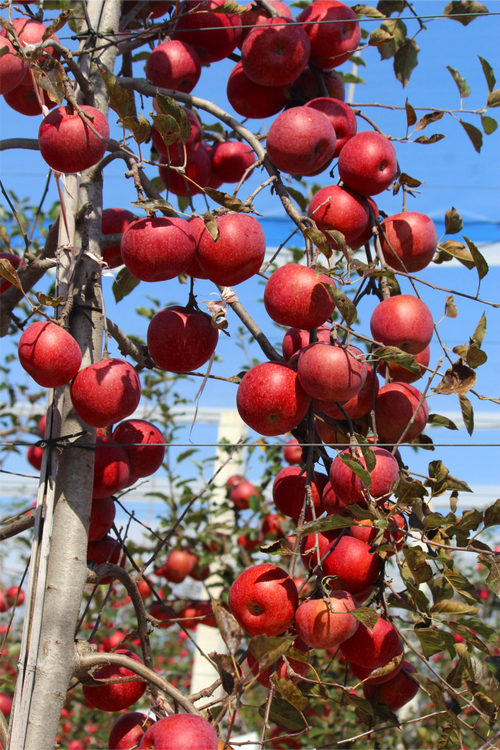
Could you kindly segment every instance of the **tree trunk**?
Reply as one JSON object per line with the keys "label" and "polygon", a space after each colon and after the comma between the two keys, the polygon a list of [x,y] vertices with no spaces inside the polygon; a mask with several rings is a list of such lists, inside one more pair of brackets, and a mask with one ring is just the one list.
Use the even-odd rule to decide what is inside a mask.
{"label": "tree trunk", "polygon": [[[87,574],[86,557],[88,529],[92,496],[94,451],[82,445],[95,444],[95,431],[80,420],[72,408],[68,385],[58,401],[51,437],[86,432],[83,436],[70,441],[72,446],[63,448],[52,462],[55,472],[55,481],[50,478],[39,494],[39,506],[44,503],[46,516],[45,529],[41,520],[35,528],[28,592],[31,606],[27,611],[19,664],[19,675],[11,727],[10,750],[50,750],[55,747],[60,716],[75,666],[75,635]],[[77,269],[74,290],[74,306],[71,316],[70,331],[81,347],[83,355],[82,367],[101,359],[103,323],[103,315],[89,307],[100,308],[100,265],[85,253]],[[101,231],[102,197],[102,175],[96,177],[91,169],[82,174],[79,192],[77,177],[66,177],[68,186],[81,205],[91,204],[83,223],[76,229],[73,244],[79,247],[88,240],[88,250],[95,256],[101,256],[98,241]],[[121,3],[116,0],[89,0],[87,7],[93,29],[108,33],[112,29],[117,30]],[[96,106],[107,115],[107,101],[99,74],[95,79]],[[74,263],[77,253],[70,248],[58,252],[62,268]],[[117,51],[114,46],[102,53],[100,60],[112,71]],[[95,70],[89,68],[89,58],[83,57],[82,67],[87,75],[95,76]],[[53,521],[50,529],[50,506],[55,502]],[[74,213],[68,217],[69,233],[74,223]],[[68,238],[60,237],[63,245]]]}

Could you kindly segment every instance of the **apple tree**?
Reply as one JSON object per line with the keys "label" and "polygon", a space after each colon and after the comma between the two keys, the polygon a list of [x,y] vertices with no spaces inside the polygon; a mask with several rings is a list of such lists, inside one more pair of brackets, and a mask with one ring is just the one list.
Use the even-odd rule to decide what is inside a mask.
{"label": "apple tree", "polygon": [[[428,125],[461,123],[465,147],[479,151],[498,125],[489,110],[500,105],[493,67],[480,55],[487,93],[479,110],[463,109],[471,88],[456,68],[447,67],[459,91],[460,110],[412,105],[406,96],[385,109],[401,116],[388,133],[377,121],[383,105],[346,103],[345,86],[361,80],[344,66],[364,64],[362,53],[373,47],[405,89],[420,59],[416,35],[426,33],[425,5],[399,0],[350,6],[336,0],[257,0],[247,7],[232,0],[59,0],[1,4],[0,89],[5,105],[23,116],[27,132],[0,145],[48,166],[59,200],[47,211],[44,195],[20,200],[2,180],[1,335],[16,345],[16,366],[5,356],[1,420],[5,466],[31,430],[40,434],[27,459],[41,473],[36,506],[11,508],[0,525],[0,540],[26,560],[25,580],[0,591],[0,611],[12,614],[2,629],[0,741],[5,750],[92,747],[215,750],[240,747],[238,735],[257,731],[259,747],[496,747],[500,706],[498,640],[499,560],[489,530],[500,523],[500,499],[482,511],[467,508],[468,485],[435,457],[423,475],[415,461],[435,446],[425,431],[431,424],[456,429],[450,418],[430,412],[431,395],[457,400],[469,435],[474,431],[474,399],[500,403],[492,394],[476,391],[477,369],[486,365],[487,317],[500,307],[480,291],[489,264],[467,234],[455,208],[446,212],[444,237],[417,204],[422,182],[405,171],[406,148],[419,149],[428,161],[444,133],[423,134]],[[210,472],[213,457],[195,462],[190,449],[179,456],[180,474],[170,456],[180,438],[175,413],[195,379],[222,382],[254,437],[246,439],[251,462],[261,453],[261,482],[248,482],[241,443],[219,444],[218,471]],[[436,317],[422,297],[436,299],[452,321],[463,298],[478,311],[467,343],[447,349]],[[128,504],[142,483],[159,471],[169,482],[159,523],[143,523]],[[456,291],[427,281],[425,268],[455,260],[475,271],[478,282]],[[269,259],[260,208],[274,201],[292,229]],[[127,207],[105,205],[106,177],[119,162],[135,194]],[[441,19],[465,26],[491,12],[475,0],[457,0],[440,8]],[[217,676],[192,694],[189,674],[196,658],[210,662]],[[219,357],[222,337],[235,336],[248,360],[243,366]],[[192,633],[201,624],[220,634],[224,646],[207,652]],[[249,313],[237,296],[259,279],[264,302]],[[223,76],[229,106],[220,106],[203,77]],[[146,296],[127,335],[129,301],[138,288]],[[194,600],[180,586],[188,577],[204,587],[203,600]],[[433,510],[433,500],[450,492],[448,515]],[[128,515],[125,528],[114,523],[117,505]],[[22,605],[26,610],[21,628],[13,614]],[[30,376],[31,387],[21,383],[19,366]],[[35,405],[26,420],[19,403]],[[210,284],[216,299],[201,299]],[[105,278],[115,268],[112,288]]]}

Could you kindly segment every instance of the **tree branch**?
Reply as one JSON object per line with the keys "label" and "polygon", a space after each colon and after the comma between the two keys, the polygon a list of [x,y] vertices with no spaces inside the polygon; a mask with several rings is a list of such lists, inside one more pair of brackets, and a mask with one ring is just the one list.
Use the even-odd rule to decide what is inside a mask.
{"label": "tree branch", "polygon": [[34,509],[22,517],[4,526],[0,527],[0,542],[17,535],[34,526],[36,510]]}

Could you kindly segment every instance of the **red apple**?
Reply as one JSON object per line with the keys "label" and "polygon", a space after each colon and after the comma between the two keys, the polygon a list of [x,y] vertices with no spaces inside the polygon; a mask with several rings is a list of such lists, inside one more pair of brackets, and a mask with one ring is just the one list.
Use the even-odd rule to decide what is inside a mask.
{"label": "red apple", "polygon": [[300,553],[303,564],[306,569],[315,569],[331,545],[338,537],[340,533],[341,529],[335,529],[323,532],[319,532],[302,538],[300,546]]}
{"label": "red apple", "polygon": [[302,446],[296,438],[292,438],[287,441],[283,448],[283,456],[285,461],[290,465],[295,465],[303,463],[303,451]]}
{"label": "red apple", "polygon": [[363,685],[363,693],[366,699],[372,699],[376,698],[377,702],[387,706],[393,711],[397,711],[416,696],[420,687],[418,682],[411,675],[418,671],[410,662],[404,660],[402,668],[392,679],[379,686],[375,685]]}
{"label": "red apple", "polygon": [[268,20],[265,26],[257,26],[251,29],[242,45],[241,52],[241,61],[246,75],[255,83],[266,86],[273,86],[286,85],[296,79],[304,69],[309,59],[310,43],[307,35],[301,26],[296,24],[292,19],[275,17]]}
{"label": "red apple", "polygon": [[134,368],[124,360],[117,358],[108,358],[87,367],[80,371],[73,381],[70,392],[72,402],[76,412],[86,423],[95,427],[106,427],[127,418],[135,411],[139,403],[141,394],[141,387],[139,378]]}
{"label": "red apple", "polygon": [[331,123],[336,133],[336,146],[333,154],[333,158],[338,157],[343,147],[357,132],[357,124],[356,117],[351,107],[343,102],[335,98],[325,97],[318,97],[306,103],[305,107],[315,109],[323,113]]}
{"label": "red apple", "polygon": [[424,350],[430,343],[434,330],[432,314],[426,304],[420,299],[412,295],[403,294],[388,298],[379,303],[373,312],[370,323],[371,332],[374,339],[386,346],[394,346],[412,354],[416,354]]}
{"label": "red apple", "polygon": [[148,326],[147,341],[150,354],[155,363],[163,370],[182,373],[191,372],[201,367],[210,359],[214,352],[218,341],[218,331],[211,323],[210,317],[203,312],[178,306],[173,306],[157,312]]}
{"label": "red apple", "polygon": [[128,226],[123,234],[121,245],[121,251],[123,262],[131,273],[137,278],[148,282],[169,280],[184,272],[193,259],[195,254],[196,241],[190,224],[185,220],[181,218],[161,216],[136,220]]}
{"label": "red apple", "polygon": [[198,247],[198,256],[200,264],[207,277],[216,284],[223,286],[233,286],[246,280],[259,271],[264,259],[266,247],[266,240],[264,232],[258,221],[248,214],[234,213],[217,217],[217,224],[220,234],[218,240],[214,241],[208,231],[204,229],[200,236]]}
{"label": "red apple", "polygon": [[[186,197],[203,193],[203,188],[207,187],[212,175],[212,167],[209,154],[206,149],[200,147],[195,150],[187,152],[187,163],[185,167],[185,176],[179,172],[165,165],[167,161],[166,157],[162,156],[159,162],[159,175],[164,185],[171,194]],[[170,157],[170,166],[175,167],[179,167],[184,165],[184,157],[180,155]]]}
{"label": "red apple", "polygon": [[297,16],[297,20],[302,23],[311,43],[310,61],[321,68],[329,68],[340,65],[348,60],[360,42],[361,32],[357,16],[351,8],[338,0],[315,0]]}
{"label": "red apple", "polygon": [[249,509],[249,502],[251,497],[259,498],[259,490],[251,483],[247,480],[243,478],[240,482],[231,487],[229,495],[230,499],[233,503],[235,508],[239,511]]}
{"label": "red apple", "polygon": [[244,534],[238,537],[237,541],[238,545],[251,552],[258,548],[262,544],[263,540],[262,536],[259,531],[259,535],[254,538],[250,537],[249,534]]}
{"label": "red apple", "polygon": [[128,486],[130,482],[130,464],[126,453],[124,449],[120,444],[109,438],[97,436],[96,442],[94,472],[93,495],[93,499],[102,499],[107,498]]}
{"label": "red apple", "polygon": [[[310,330],[292,327],[284,334],[282,347],[283,349],[283,357],[287,363],[294,354],[310,344]],[[330,342],[331,327],[326,324],[317,327],[317,341]]]}
{"label": "red apple", "polygon": [[200,59],[195,49],[184,41],[170,39],[159,44],[150,54],[146,63],[145,70],[146,76],[154,86],[180,91],[188,94],[194,89],[201,75],[201,64]]}
{"label": "red apple", "polygon": [[16,50],[10,41],[6,38],[0,38],[0,48],[3,52],[6,48],[7,52],[0,57],[0,94],[4,94],[8,93],[17,87],[23,79],[27,70],[27,65],[23,60],[16,56]]}
{"label": "red apple", "polygon": [[[104,711],[118,711],[127,708],[136,703],[146,690],[147,682],[133,681],[124,683],[95,686],[83,685],[83,693],[86,700],[94,707]],[[124,667],[110,664],[99,667],[93,674],[94,680],[133,676],[134,672]],[[142,663],[140,658],[132,652],[126,649],[118,649],[115,653],[127,656],[137,662]]]}
{"label": "red apple", "polygon": [[145,734],[138,749],[143,750],[191,750],[218,750],[218,738],[215,730],[209,722],[201,716],[190,714],[175,714],[166,717],[155,723]]}
{"label": "red apple", "polygon": [[[6,104],[14,110],[26,116],[36,116],[42,114],[42,110],[33,85],[25,85],[26,75],[21,83],[3,96]],[[46,91],[40,88],[39,90],[42,96],[43,102],[48,109],[52,109],[57,106],[57,102],[52,101],[49,97]]]}
{"label": "red apple", "polygon": [[139,744],[145,732],[155,723],[153,719],[140,712],[133,712],[122,715],[114,724],[111,730],[108,741],[108,746],[109,750],[129,750]]}
{"label": "red apple", "polygon": [[[47,29],[46,25],[38,21],[25,17],[14,18],[12,22],[22,47],[29,45],[41,43],[44,39]],[[47,54],[56,59],[60,59],[60,53],[50,45],[45,48],[36,62],[39,63],[47,58]],[[23,85],[31,86],[31,78],[27,68],[23,82],[22,80]],[[54,34],[49,37],[59,43],[58,37]],[[6,32],[3,28],[0,35],[6,35]]]}
{"label": "red apple", "polygon": [[127,420],[120,423],[115,429],[112,436],[116,442],[122,443],[129,460],[131,476],[135,479],[153,475],[162,465],[165,453],[165,440],[160,430],[147,420]]}
{"label": "red apple", "polygon": [[[308,216],[313,219],[320,230],[337,230],[343,234],[348,245],[352,244],[365,231],[369,221],[369,213],[366,202],[362,197],[345,188],[335,185],[322,188],[315,194],[308,207]],[[337,247],[335,241],[327,235],[328,242],[335,248]]]}
{"label": "red apple", "polygon": [[[309,101],[322,96],[323,93],[314,75],[310,66],[307,66],[301,74],[289,87],[293,97],[300,98],[300,103],[304,100]],[[345,87],[342,79],[335,69],[319,69],[319,73],[325,84],[329,97],[344,102],[345,100]]]}
{"label": "red apple", "polygon": [[74,110],[70,104],[53,110],[43,120],[40,126],[38,136],[40,152],[43,158],[52,169],[62,173],[73,173],[80,172],[93,166],[105,155],[107,145],[104,139],[109,139],[109,128],[107,120],[99,110],[87,105],[81,105],[82,111],[91,118],[92,126],[103,138],[96,136]]}
{"label": "red apple", "polygon": [[269,158],[278,169],[289,174],[302,175],[309,175],[319,172],[331,162],[336,146],[336,136],[334,128],[326,116],[320,111],[307,107],[295,107],[284,111],[278,115],[271,125],[267,134],[266,147]]}
{"label": "red apple", "polygon": [[41,447],[35,445],[31,445],[28,449],[27,454],[27,459],[30,464],[38,471],[40,471],[42,463],[43,451]]}
{"label": "red apple", "polygon": [[394,382],[381,387],[375,405],[375,416],[378,434],[380,442],[393,445],[398,442],[410,420],[416,412],[414,420],[404,438],[404,442],[410,442],[418,437],[425,428],[429,414],[429,409],[426,399],[416,411],[422,395],[414,386],[405,383]]}
{"label": "red apple", "polygon": [[283,517],[277,514],[268,514],[262,519],[261,526],[261,532],[265,540],[274,541],[283,536],[283,531],[281,527],[281,522],[283,521]]}
{"label": "red apple", "polygon": [[14,585],[6,589],[5,594],[8,601],[11,606],[15,606],[13,605],[16,604],[16,606],[20,606],[24,603],[25,599],[25,593],[23,589],[18,587]]}
{"label": "red apple", "polygon": [[340,154],[338,165],[340,179],[350,188],[366,196],[376,195],[384,191],[392,184],[398,169],[396,151],[390,140],[376,131],[361,131],[347,141]]}
{"label": "red apple", "polygon": [[253,119],[259,119],[273,116],[283,109],[287,102],[283,86],[263,86],[252,81],[246,74],[241,61],[236,64],[228,78],[226,95],[229,102],[235,111],[242,117]]}
{"label": "red apple", "polygon": [[116,511],[115,501],[113,497],[107,497],[105,498],[93,498],[92,502],[90,522],[88,537],[89,542],[97,541],[107,535],[111,528],[114,522]]}
{"label": "red apple", "polygon": [[[370,412],[372,405],[372,398],[377,396],[379,388],[379,384],[378,379],[375,374],[375,384],[373,383],[374,373],[373,368],[367,363],[367,374],[365,382],[357,395],[347,401],[342,403],[342,408],[352,420],[359,419]],[[315,402],[315,411],[322,412],[333,419],[344,420],[345,416],[335,402],[320,401]]]}
{"label": "red apple", "polygon": [[275,270],[266,284],[264,295],[264,302],[266,311],[273,321],[277,323],[302,329],[314,329],[323,324],[332,314],[336,305],[323,284],[335,285],[331,278],[325,274],[316,275],[315,269],[293,263],[289,263]]}
{"label": "red apple", "polygon": [[[275,478],[273,485],[273,501],[280,512],[289,517],[295,519],[299,518],[304,505],[305,498],[306,478],[306,470],[296,466],[289,466],[282,469]],[[323,514],[323,508],[321,498],[321,492],[316,482],[316,476],[314,475],[311,480],[311,492],[316,518]],[[305,520],[310,521],[313,517],[311,508],[307,505],[306,509]]]}
{"label": "red apple", "polygon": [[6,612],[10,609],[11,605],[7,598],[3,595],[5,594],[0,590],[0,613],[2,613]]}
{"label": "red apple", "polygon": [[[358,504],[364,506],[368,505],[368,494],[359,477],[337,456],[332,463],[330,471],[331,486],[337,497],[344,505]],[[376,446],[369,449],[375,458],[375,466],[370,473],[371,483],[368,489],[370,496],[377,501],[386,499],[391,492],[393,484],[399,480],[399,466],[397,460],[389,451]],[[356,457],[366,469],[366,462],[360,450]],[[351,456],[350,451],[343,451],[343,455]]]}
{"label": "red apple", "polygon": [[[118,541],[109,536],[105,536],[103,539],[89,543],[87,550],[87,560],[97,565],[104,563],[110,563],[124,567],[126,558],[125,553]],[[99,581],[100,585],[106,585],[112,582],[112,576],[106,576]]]}
{"label": "red apple", "polygon": [[[117,208],[109,208],[102,211],[102,234],[124,233],[128,226],[136,220],[136,218],[133,213],[125,209]],[[112,247],[106,248],[102,251],[102,258],[107,263],[109,268],[115,268],[123,264],[120,244]]]}
{"label": "red apple", "polygon": [[205,601],[201,601],[197,602],[191,602],[182,608],[178,615],[179,620],[183,620],[182,625],[186,630],[195,630],[199,624],[211,627],[217,627],[211,603]]}
{"label": "red apple", "polygon": [[185,548],[172,551],[169,555],[165,564],[159,569],[158,574],[166,578],[169,582],[177,584],[182,582],[191,572],[197,559],[195,555]]}
{"label": "red apple", "polygon": [[316,430],[319,436],[325,445],[331,445],[337,448],[341,448],[348,447],[350,444],[348,433],[349,428],[347,422],[338,420],[335,426],[316,418],[315,425]]}
{"label": "red apple", "polygon": [[354,636],[358,628],[359,623],[350,612],[358,607],[357,602],[352,595],[345,591],[334,591],[329,598],[329,606],[321,599],[311,599],[300,604],[295,615],[295,626],[299,635],[306,644],[315,649],[325,649],[340,645],[344,641]]}
{"label": "red apple", "polygon": [[[248,10],[241,13],[242,27],[242,31],[240,41],[238,45],[240,49],[244,41],[252,29],[252,27],[259,26],[267,26],[271,17],[267,10],[262,7],[257,7],[254,5],[248,5]],[[269,0],[271,5],[276,11],[279,17],[293,20],[293,15],[292,11],[286,3],[279,0]]]}
{"label": "red apple", "polygon": [[281,568],[268,563],[252,566],[237,577],[230,589],[228,601],[231,612],[245,632],[251,637],[264,634],[269,637],[278,635],[286,630],[292,625],[298,604],[298,598],[297,589],[292,579]]}
{"label": "red apple", "polygon": [[[211,155],[212,170],[218,180],[222,183],[239,183],[245,174],[248,168],[257,160],[254,152],[248,144],[240,141],[227,141],[217,143],[212,150]],[[246,179],[251,175],[248,172]]]}
{"label": "red apple", "polygon": [[47,415],[45,412],[39,420],[37,424],[37,431],[40,437],[44,438],[45,434]]}
{"label": "red apple", "polygon": [[335,589],[348,591],[356,597],[372,587],[378,577],[380,564],[378,555],[372,553],[369,545],[351,536],[343,536],[322,565],[322,576],[338,576],[338,580],[331,582]]}
{"label": "red apple", "polygon": [[[178,13],[173,37],[189,44],[196,50],[202,64],[211,63],[224,59],[233,52],[239,41],[241,34],[241,17],[233,13],[217,13],[216,10],[223,4],[225,0],[207,0],[201,8],[198,0],[189,0],[177,8],[177,12],[181,8],[180,14]],[[192,12],[196,8],[201,9]]]}
{"label": "red apple", "polygon": [[9,716],[11,711],[13,702],[12,698],[9,694],[4,692],[0,692],[0,710],[5,717]]}
{"label": "red apple", "polygon": [[[415,374],[399,365],[395,363],[385,363],[388,369],[390,377],[394,381],[408,383],[412,383],[422,378],[425,374],[430,361],[430,347],[428,346],[423,350],[415,355],[415,360],[420,366],[420,375]],[[382,372],[384,371],[382,366]]]}
{"label": "red apple", "polygon": [[226,483],[226,488],[231,489],[245,479],[245,477],[241,475],[231,475],[228,479]]}
{"label": "red apple", "polygon": [[[349,663],[349,668],[353,675],[359,680],[363,680],[365,685],[380,685],[394,678],[399,672],[403,666],[404,660],[403,657],[395,667],[391,671],[379,676],[377,674],[377,670],[371,670],[353,663]],[[404,655],[404,647],[402,641],[400,640],[398,649],[391,660]],[[378,669],[382,669],[387,665],[384,665]]]}
{"label": "red apple", "polygon": [[429,265],[435,254],[438,242],[436,226],[430,217],[421,213],[408,211],[390,216],[382,222],[380,235],[383,254],[387,264],[398,271],[405,271],[409,273],[416,273]]}
{"label": "red apple", "polygon": [[310,403],[310,398],[299,383],[297,373],[285,365],[272,362],[265,362],[254,367],[246,373],[238,387],[237,398],[237,409],[244,422],[252,429],[265,436],[274,436],[288,432],[296,427],[302,420],[306,414]]}
{"label": "red apple", "polygon": [[317,342],[305,348],[300,354],[297,371],[300,382],[305,391],[314,398],[330,401],[338,401],[342,403],[349,400],[357,395],[364,384],[367,374],[367,366],[361,351],[354,346],[342,347],[338,345],[333,346],[322,342]]}
{"label": "red apple", "polygon": [[372,630],[361,623],[355,636],[345,641],[341,647],[342,654],[351,662],[372,670],[381,667],[389,661],[398,653],[400,646],[400,640],[398,632],[392,624],[377,615],[377,621]]}
{"label": "red apple", "polygon": [[156,602],[151,608],[150,612],[151,616],[160,621],[161,623],[158,627],[161,629],[167,629],[173,625],[173,621],[177,618],[168,612],[161,602]]}
{"label": "red apple", "polygon": [[80,347],[71,334],[60,326],[46,320],[31,323],[22,333],[18,346],[18,354],[21,365],[29,373],[36,383],[44,387],[55,388],[66,384],[78,373],[82,358]]}

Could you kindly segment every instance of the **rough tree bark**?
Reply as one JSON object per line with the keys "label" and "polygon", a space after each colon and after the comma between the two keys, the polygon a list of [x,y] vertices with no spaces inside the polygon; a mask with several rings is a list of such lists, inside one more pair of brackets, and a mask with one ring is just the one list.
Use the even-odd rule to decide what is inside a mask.
{"label": "rough tree bark", "polygon": [[[75,631],[87,576],[86,551],[92,493],[94,452],[90,449],[77,446],[95,442],[95,429],[89,427],[79,419],[72,408],[67,386],[52,436],[75,434],[84,430],[85,434],[58,455],[55,482],[55,507],[50,538],[50,548],[45,588],[36,592],[36,580],[33,584],[34,601],[42,610],[38,653],[34,664],[20,663],[23,679],[19,679],[16,690],[22,697],[22,708],[18,695],[15,705],[17,709],[11,728],[10,750],[28,747],[32,750],[49,750],[55,747],[60,716],[76,663],[75,644]],[[100,267],[96,261],[86,253],[77,267],[74,288],[74,305],[70,320],[70,331],[83,349],[83,367],[101,359],[103,323],[104,316],[91,308],[99,308]],[[88,240],[89,252],[98,257],[100,252],[97,238],[101,236],[102,178],[90,170],[82,174],[78,198],[79,205],[91,204],[83,223],[76,227],[73,245],[79,247]],[[89,0],[87,7],[89,19],[94,30],[107,33],[119,28],[120,0]],[[107,99],[100,79],[88,57],[83,57],[82,69],[94,81],[96,106],[107,115]],[[113,70],[117,47],[111,47],[99,57],[107,68]],[[57,251],[62,265],[74,263],[76,252],[69,249]],[[24,652],[34,635],[33,626],[25,628]],[[33,687],[23,691],[27,676],[34,671]],[[28,616],[32,624],[36,622],[32,608]],[[73,188],[77,188],[77,178],[69,178]],[[32,567],[35,572],[37,561],[32,558]]]}

